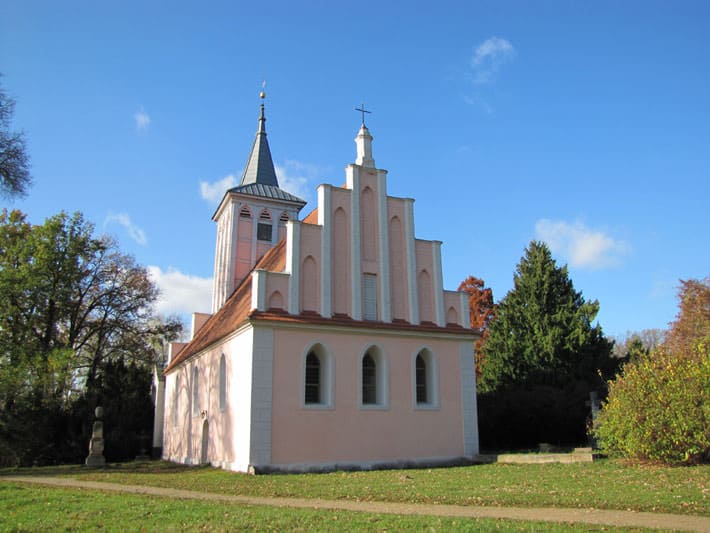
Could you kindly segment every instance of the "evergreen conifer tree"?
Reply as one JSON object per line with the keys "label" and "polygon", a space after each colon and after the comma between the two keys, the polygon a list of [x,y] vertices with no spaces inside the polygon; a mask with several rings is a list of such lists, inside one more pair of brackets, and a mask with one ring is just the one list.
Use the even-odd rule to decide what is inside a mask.
{"label": "evergreen conifer tree", "polygon": [[499,304],[494,320],[490,324],[489,335],[484,348],[484,361],[479,387],[480,392],[491,392],[512,387],[526,388],[540,385],[561,388],[580,381],[588,383],[592,389],[615,370],[616,365],[610,356],[612,344],[603,336],[601,326],[591,324],[600,309],[597,301],[587,302],[574,288],[565,266],[559,267],[551,256],[549,248],[543,242],[531,241],[517,267],[514,277],[514,287]]}

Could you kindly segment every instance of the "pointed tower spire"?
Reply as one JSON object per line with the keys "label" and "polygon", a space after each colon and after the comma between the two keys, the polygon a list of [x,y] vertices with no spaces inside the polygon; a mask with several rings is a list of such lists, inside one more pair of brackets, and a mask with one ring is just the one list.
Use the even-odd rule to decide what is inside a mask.
{"label": "pointed tower spire", "polygon": [[361,127],[355,140],[357,151],[357,155],[356,164],[366,167],[373,168],[376,166],[372,154],[372,142],[373,138],[367,127],[363,124]]}
{"label": "pointed tower spire", "polygon": [[266,120],[265,116],[264,107],[265,92],[263,90],[260,94],[261,101],[258,128],[251,152],[241,180],[240,185],[258,184],[279,187],[267,138],[265,124]]}
{"label": "pointed tower spire", "polygon": [[365,124],[365,113],[369,114],[372,112],[365,109],[364,103],[358,108],[354,109],[362,114],[362,120],[361,127],[355,140],[357,151],[357,155],[356,164],[366,167],[373,168],[375,167],[375,163],[372,157],[372,142],[373,138]]}

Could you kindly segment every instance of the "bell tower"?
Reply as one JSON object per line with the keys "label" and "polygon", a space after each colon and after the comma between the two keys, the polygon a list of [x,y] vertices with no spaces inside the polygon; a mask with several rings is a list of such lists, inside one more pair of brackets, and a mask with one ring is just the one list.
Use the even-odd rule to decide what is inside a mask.
{"label": "bell tower", "polygon": [[262,255],[286,236],[286,223],[290,220],[298,220],[298,215],[306,202],[280,188],[267,139],[264,103],[265,94],[262,90],[260,95],[261,101],[257,133],[239,185],[228,190],[212,218],[217,224],[217,230],[213,290],[212,313],[216,313],[250,271]]}

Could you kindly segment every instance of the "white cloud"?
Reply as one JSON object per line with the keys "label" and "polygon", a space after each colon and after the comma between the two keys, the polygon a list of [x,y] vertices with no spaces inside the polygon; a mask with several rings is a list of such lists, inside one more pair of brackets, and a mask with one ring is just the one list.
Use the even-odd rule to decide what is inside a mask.
{"label": "white cloud", "polygon": [[220,201],[227,190],[235,186],[236,182],[234,175],[230,174],[219,180],[211,183],[204,181],[200,181],[200,192],[201,198],[210,202],[216,203]]}
{"label": "white cloud", "polygon": [[140,245],[147,245],[147,238],[145,232],[139,227],[132,223],[129,215],[125,213],[116,213],[118,214],[109,213],[104,220],[104,227],[111,223],[117,223],[126,229],[130,238]]}
{"label": "white cloud", "polygon": [[507,40],[499,37],[491,37],[479,45],[474,51],[473,57],[471,59],[471,67],[473,71],[473,83],[479,85],[493,82],[499,71],[502,65],[512,60],[516,56],[516,51],[512,44]]}
{"label": "white cloud", "polygon": [[286,160],[283,165],[275,165],[275,168],[280,188],[305,200],[309,201],[316,182],[323,174],[323,169],[315,165],[294,160]]}
{"label": "white cloud", "polygon": [[547,219],[537,220],[535,232],[537,238],[547,243],[553,253],[558,254],[573,267],[592,269],[600,269],[619,265],[622,256],[628,252],[628,245],[622,241],[616,240],[600,231],[589,228],[581,222],[569,223],[565,221],[555,221]]}
{"label": "white cloud", "polygon": [[149,115],[145,111],[142,107],[139,111],[134,114],[134,118],[137,131],[144,131],[148,129],[151,123],[151,119]]}
{"label": "white cloud", "polygon": [[156,266],[148,266],[149,275],[160,291],[160,295],[156,304],[156,310],[162,314],[190,314],[194,312],[210,312],[211,308],[212,289],[213,279],[185,274],[174,268],[168,268],[167,272]]}

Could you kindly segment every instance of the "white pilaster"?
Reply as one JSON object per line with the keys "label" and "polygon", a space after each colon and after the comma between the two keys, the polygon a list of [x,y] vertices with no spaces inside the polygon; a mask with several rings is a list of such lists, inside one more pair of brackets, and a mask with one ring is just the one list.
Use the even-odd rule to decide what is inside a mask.
{"label": "white pilaster", "polygon": [[387,204],[387,185],[386,180],[387,172],[378,168],[377,173],[379,237],[380,279],[379,287],[380,293],[378,300],[380,307],[378,315],[383,322],[391,322],[390,262],[389,243],[389,224]]}
{"label": "white pilaster", "polygon": [[320,309],[320,314],[324,317],[329,317],[332,315],[331,294],[331,271],[332,267],[331,246],[331,196],[332,190],[330,185],[320,185],[318,188],[318,223],[321,227],[321,283],[320,292],[321,296]]}
{"label": "white pilaster", "polygon": [[274,336],[272,328],[255,328],[253,333],[251,407],[250,455],[249,460],[249,465],[263,465],[271,463],[271,436],[273,369]]}
{"label": "white pilaster", "polygon": [[231,294],[234,289],[234,276],[237,270],[237,224],[239,224],[239,211],[234,200],[229,203],[229,215],[227,222],[226,233],[224,237],[225,248],[224,253],[224,260],[226,267],[223,271],[227,281],[223,302],[227,300],[227,295]]}
{"label": "white pilaster", "polygon": [[251,309],[255,309],[259,311],[266,311],[266,280],[267,272],[263,270],[255,270],[252,274]]}
{"label": "white pilaster", "polygon": [[165,398],[165,383],[166,379],[162,372],[162,367],[155,366],[153,370],[153,381],[155,389],[155,405],[154,420],[153,443],[153,452],[155,456],[157,451],[163,448],[164,422]]}
{"label": "white pilaster", "polygon": [[443,278],[441,258],[441,241],[432,241],[432,250],[433,278],[432,282],[434,295],[435,316],[434,317],[435,321],[438,326],[443,327],[446,325],[444,307]]}
{"label": "white pilaster", "polygon": [[254,266],[256,262],[257,256],[257,233],[258,229],[259,217],[262,207],[254,204],[250,204],[249,207],[252,213],[252,228],[250,256],[250,266]]}
{"label": "white pilaster", "polygon": [[412,324],[419,324],[418,295],[416,265],[416,249],[414,227],[413,205],[414,199],[406,199],[404,206],[405,211],[404,215],[405,251],[408,302],[409,312],[409,322]]}
{"label": "white pilaster", "polygon": [[300,296],[300,262],[301,222],[292,220],[287,223],[287,247],[286,267],[287,271],[290,275],[289,282],[289,289],[288,312],[295,315],[299,314]]}
{"label": "white pilaster", "polygon": [[472,342],[460,342],[460,369],[462,400],[462,413],[464,454],[469,457],[479,454],[478,424],[477,417],[476,383],[475,368],[475,356]]}
{"label": "white pilaster", "polygon": [[220,243],[221,244],[220,238],[221,234],[219,221],[216,226],[216,236],[215,240],[216,244],[215,249],[215,253],[213,277],[212,311],[212,313],[216,313],[218,310],[220,305],[219,303],[221,295],[219,279],[221,251]]}
{"label": "white pilaster", "polygon": [[362,320],[362,279],[360,217],[360,188],[359,167],[353,165],[349,165],[348,181],[352,188],[351,201],[351,267],[351,284],[352,318],[355,320]]}

